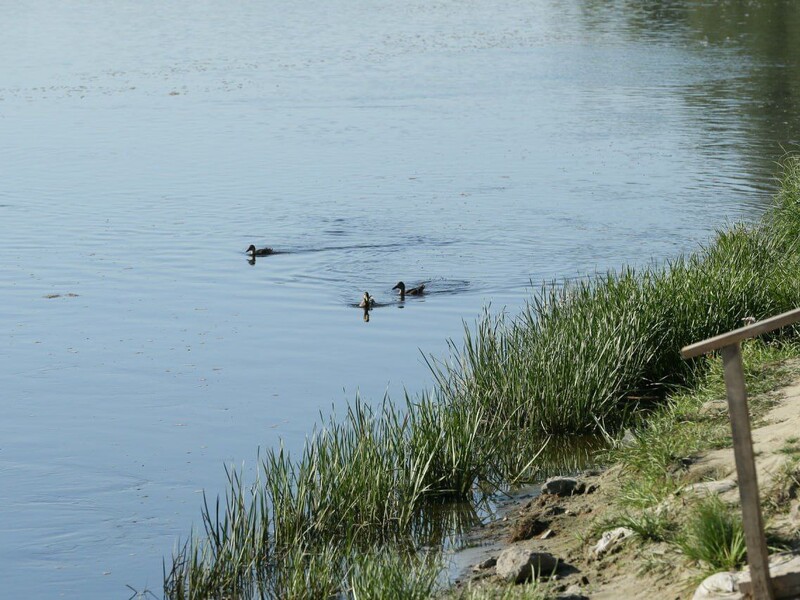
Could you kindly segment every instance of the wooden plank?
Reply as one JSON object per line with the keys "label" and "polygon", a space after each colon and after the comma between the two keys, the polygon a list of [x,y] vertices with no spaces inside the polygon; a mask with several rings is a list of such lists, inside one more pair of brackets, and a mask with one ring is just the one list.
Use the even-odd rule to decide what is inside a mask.
{"label": "wooden plank", "polygon": [[800,321],[800,308],[781,314],[734,330],[685,347],[680,351],[683,358],[690,358],[737,343],[745,339],[759,335]]}
{"label": "wooden plank", "polygon": [[769,557],[764,534],[750,424],[740,347],[738,343],[721,348],[724,368],[724,377],[726,386],[741,505],[746,546],[753,590],[753,597],[759,600],[772,600],[773,596],[769,578]]}

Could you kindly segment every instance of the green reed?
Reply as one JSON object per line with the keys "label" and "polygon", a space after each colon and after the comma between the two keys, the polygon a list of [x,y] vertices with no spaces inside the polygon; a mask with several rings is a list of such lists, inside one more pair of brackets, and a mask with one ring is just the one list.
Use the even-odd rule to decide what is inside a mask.
{"label": "green reed", "polygon": [[[763,318],[800,305],[800,162],[792,159],[786,162],[783,186],[774,206],[753,226],[736,225],[718,233],[712,243],[693,254],[638,270],[629,268],[562,285],[546,285],[534,293],[519,317],[486,314],[444,360],[428,360],[437,382],[434,390],[396,402],[387,399],[373,407],[356,399],[341,418],[329,417],[310,435],[300,456],[291,456],[282,448],[268,450],[262,457],[254,485],[245,486],[237,472],[228,471],[229,489],[225,499],[203,507],[203,531],[195,533],[165,564],[165,595],[169,598],[233,598],[424,597],[429,580],[415,550],[440,543],[448,534],[437,525],[435,507],[451,501],[474,502],[486,481],[495,485],[541,475],[561,445],[551,437],[612,432],[640,417],[643,410],[662,403],[669,390],[693,383],[706,364],[702,359],[688,364],[679,357],[680,347],[739,326],[743,317]],[[404,576],[419,568],[419,585],[404,593]]]}
{"label": "green reed", "polygon": [[[584,281],[542,287],[518,318],[486,315],[474,331],[467,331],[462,347],[451,344],[451,355],[447,360],[431,361],[439,386],[450,402],[465,402],[490,415],[502,426],[509,420],[522,432],[533,435],[601,432],[616,429],[640,408],[661,400],[670,389],[694,382],[696,366],[704,361],[686,362],[679,357],[680,347],[740,326],[742,317],[762,318],[795,308],[800,302],[800,255],[797,198],[784,192],[759,224],[749,227],[738,225],[717,234],[712,244],[689,256],[677,258],[666,265],[610,272]],[[786,188],[797,190],[798,170],[793,160]]]}

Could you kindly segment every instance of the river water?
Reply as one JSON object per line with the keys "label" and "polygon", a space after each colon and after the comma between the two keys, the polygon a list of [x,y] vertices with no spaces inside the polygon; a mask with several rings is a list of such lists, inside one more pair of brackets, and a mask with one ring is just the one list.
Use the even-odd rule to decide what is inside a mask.
{"label": "river water", "polygon": [[[800,11],[793,2],[537,0],[412,0],[396,3],[338,0],[325,4],[263,1],[25,1],[0,3],[0,372],[0,596],[11,598],[126,598],[134,589],[160,591],[162,560],[199,520],[202,489],[212,497],[225,488],[224,465],[253,465],[260,446],[298,448],[319,418],[360,394],[369,401],[432,384],[421,353],[439,356],[486,307],[519,311],[532,284],[662,259],[695,248],[729,220],[756,218],[774,191],[775,161],[798,140],[798,30]],[[390,288],[399,280],[428,283],[430,295],[398,304]],[[366,289],[381,303],[367,323],[354,305]],[[243,251],[252,243],[285,252],[249,263]]]}

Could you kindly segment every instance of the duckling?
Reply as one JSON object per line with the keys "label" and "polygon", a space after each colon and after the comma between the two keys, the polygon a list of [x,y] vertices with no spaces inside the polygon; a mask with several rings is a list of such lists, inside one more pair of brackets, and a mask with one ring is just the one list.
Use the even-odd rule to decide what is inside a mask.
{"label": "duckling", "polygon": [[415,287],[409,288],[407,289],[404,282],[400,281],[391,289],[398,289],[400,292],[400,299],[403,301],[406,295],[412,295],[416,296],[424,294],[425,284],[421,284]]}
{"label": "duckling", "polygon": [[268,247],[257,249],[252,243],[248,248],[246,252],[253,256],[264,256],[269,255],[274,253],[273,249]]}
{"label": "duckling", "polygon": [[358,306],[365,309],[369,309],[373,307],[375,303],[374,298],[370,296],[368,292],[365,291],[363,296]]}

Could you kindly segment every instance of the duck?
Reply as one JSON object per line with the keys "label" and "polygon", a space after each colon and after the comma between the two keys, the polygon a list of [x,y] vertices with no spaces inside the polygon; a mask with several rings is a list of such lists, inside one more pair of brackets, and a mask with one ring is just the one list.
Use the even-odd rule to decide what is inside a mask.
{"label": "duck", "polygon": [[424,294],[425,284],[421,284],[415,287],[410,288],[406,288],[404,282],[400,281],[391,289],[398,289],[400,292],[400,299],[403,300],[406,295],[411,295],[416,296]]}
{"label": "duck", "polygon": [[371,297],[369,293],[365,291],[363,296],[358,306],[365,309],[369,309],[373,307],[375,303],[374,297]]}
{"label": "duck", "polygon": [[267,247],[258,249],[252,244],[247,248],[247,253],[251,254],[251,256],[264,256],[269,255],[274,253],[274,249]]}

